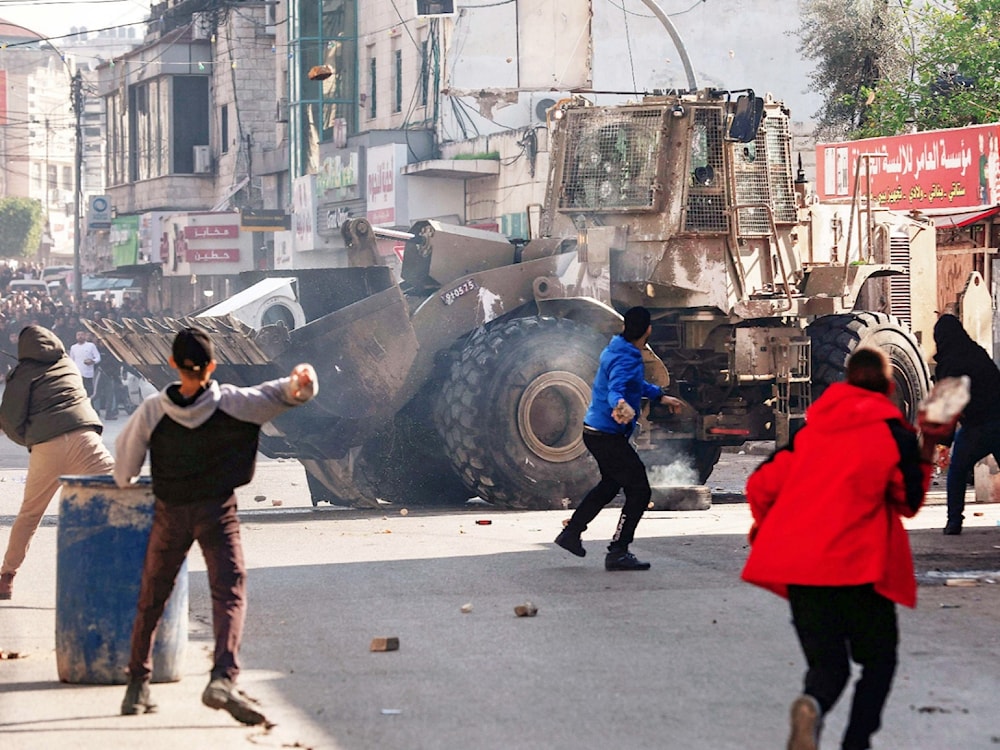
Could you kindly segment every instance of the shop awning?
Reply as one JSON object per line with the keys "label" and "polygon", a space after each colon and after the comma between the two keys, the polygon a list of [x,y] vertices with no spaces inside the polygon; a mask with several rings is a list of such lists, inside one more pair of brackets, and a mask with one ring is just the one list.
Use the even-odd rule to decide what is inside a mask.
{"label": "shop awning", "polygon": [[498,160],[486,159],[436,159],[409,164],[402,167],[401,173],[410,176],[461,179],[470,179],[498,175],[500,170],[500,164]]}
{"label": "shop awning", "polygon": [[959,228],[980,222],[990,218],[1000,212],[1000,205],[982,205],[973,207],[949,207],[921,209],[920,213],[932,219],[937,229]]}

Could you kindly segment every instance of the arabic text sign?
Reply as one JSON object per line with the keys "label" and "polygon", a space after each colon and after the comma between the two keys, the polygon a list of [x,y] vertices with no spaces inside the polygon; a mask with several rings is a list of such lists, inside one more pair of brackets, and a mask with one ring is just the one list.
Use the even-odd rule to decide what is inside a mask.
{"label": "arabic text sign", "polygon": [[402,196],[398,178],[400,168],[407,163],[405,144],[388,144],[367,149],[366,187],[367,191],[367,218],[372,225],[395,225],[398,219],[405,215],[405,211],[400,210],[400,200]]}
{"label": "arabic text sign", "polygon": [[190,241],[195,240],[206,240],[233,239],[239,237],[240,226],[235,225],[197,225],[193,226],[189,225],[184,227],[184,238]]}
{"label": "arabic text sign", "polygon": [[240,253],[238,248],[234,248],[194,249],[188,248],[187,253],[187,261],[191,263],[209,263],[224,262],[229,263],[238,262],[240,258]]}
{"label": "arabic text sign", "polygon": [[315,233],[316,200],[315,189],[315,175],[304,175],[295,179],[293,186],[293,199],[291,225],[294,236],[295,250],[300,251],[313,250],[316,242]]}
{"label": "arabic text sign", "polygon": [[817,192],[821,200],[851,197],[857,172],[861,170],[860,193],[866,192],[866,174],[862,154],[879,154],[869,158],[872,197],[883,205],[902,210],[945,207],[972,207],[1000,203],[1000,125],[991,124],[954,129],[933,131],[817,146]]}
{"label": "arabic text sign", "polygon": [[245,208],[240,213],[240,228],[244,231],[264,231],[275,232],[290,229],[290,216],[280,209],[273,210]]}

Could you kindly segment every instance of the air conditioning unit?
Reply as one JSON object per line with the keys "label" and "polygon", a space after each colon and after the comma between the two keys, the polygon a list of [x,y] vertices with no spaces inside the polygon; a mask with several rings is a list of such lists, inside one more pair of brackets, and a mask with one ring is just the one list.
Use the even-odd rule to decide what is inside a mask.
{"label": "air conditioning unit", "polygon": [[276,107],[275,121],[279,123],[287,123],[289,120],[289,99],[286,97],[282,97],[277,100]]}
{"label": "air conditioning unit", "polygon": [[195,145],[193,148],[193,170],[195,174],[206,174],[211,172],[211,157],[210,150],[208,145]]}

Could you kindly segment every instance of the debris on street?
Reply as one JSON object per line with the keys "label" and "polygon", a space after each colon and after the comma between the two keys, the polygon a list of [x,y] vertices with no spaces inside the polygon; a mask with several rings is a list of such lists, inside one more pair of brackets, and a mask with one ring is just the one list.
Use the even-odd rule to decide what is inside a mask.
{"label": "debris on street", "polygon": [[375,652],[380,652],[395,651],[399,649],[399,637],[376,637],[371,640],[370,651]]}
{"label": "debris on street", "polygon": [[530,602],[525,602],[524,604],[518,605],[513,608],[517,617],[534,617],[537,613],[537,607]]}

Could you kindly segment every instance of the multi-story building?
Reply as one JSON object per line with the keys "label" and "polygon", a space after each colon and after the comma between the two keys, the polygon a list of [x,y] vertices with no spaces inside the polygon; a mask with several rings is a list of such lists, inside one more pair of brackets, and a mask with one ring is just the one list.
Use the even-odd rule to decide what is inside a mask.
{"label": "multi-story building", "polygon": [[145,264],[154,270],[149,305],[179,313],[203,306],[213,295],[228,296],[237,273],[266,265],[266,246],[257,233],[243,230],[243,211],[262,207],[262,171],[275,145],[274,31],[272,3],[252,2],[222,4],[191,0],[154,6],[147,44],[98,68],[98,85],[108,117],[108,193],[116,215],[112,225],[113,247],[117,266]]}
{"label": "multi-story building", "polygon": [[42,208],[45,225],[38,256],[31,259],[46,262],[54,255],[72,258],[74,237],[74,177],[75,139],[74,120],[69,93],[69,81],[74,71],[70,62],[66,60],[37,33],[15,24],[0,20],[0,110],[0,195],[32,198],[38,201]]}
{"label": "multi-story building", "polygon": [[[69,262],[74,256],[76,212],[76,132],[79,125],[83,151],[80,156],[80,189],[82,195],[99,194],[104,187],[103,156],[104,132],[103,105],[94,96],[90,79],[92,67],[99,61],[135,45],[135,31],[89,37],[82,29],[61,40],[58,48],[35,32],[12,23],[0,21],[0,76],[5,84],[0,95],[0,143],[3,155],[0,165],[0,195],[28,197],[39,201],[45,218],[45,229],[39,253],[30,260],[44,262]],[[80,116],[72,109],[71,79],[78,70],[83,78]],[[99,267],[97,259],[85,252],[87,271]]]}

